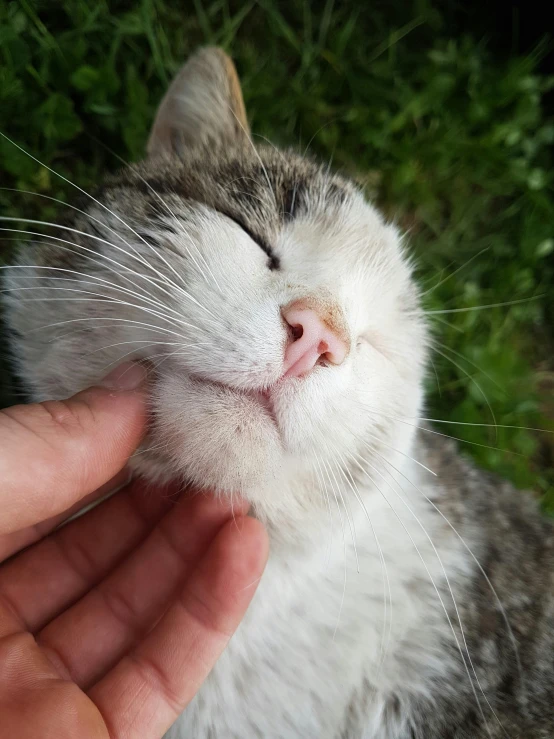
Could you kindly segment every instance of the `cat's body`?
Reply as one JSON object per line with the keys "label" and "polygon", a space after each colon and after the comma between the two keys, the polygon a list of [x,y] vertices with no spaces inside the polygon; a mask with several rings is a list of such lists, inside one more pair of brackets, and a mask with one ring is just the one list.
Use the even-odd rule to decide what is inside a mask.
{"label": "cat's body", "polygon": [[[551,582],[553,530],[526,496],[470,467],[442,437],[417,432],[428,335],[414,284],[395,229],[386,225],[350,182],[296,155],[253,145],[248,136],[238,83],[227,57],[208,49],[195,56],[174,83],[157,116],[146,162],[123,171],[95,194],[96,201],[83,201],[69,228],[24,254],[9,278],[8,311],[16,362],[34,397],[62,397],[98,380],[112,364],[130,357],[152,361],[152,430],[145,448],[133,460],[136,470],[152,478],[176,476],[223,494],[243,494],[270,529],[271,559],[245,620],[199,694],[169,734],[172,739],[223,739],[259,737],[294,739],[481,739],[505,736],[538,739],[554,735],[554,715],[550,698],[554,681],[554,589]],[[306,371],[288,359],[314,329],[317,341],[301,352],[303,361],[317,350]]]}
{"label": "cat's body", "polygon": [[[298,550],[274,545],[274,555],[247,617],[203,689],[168,737],[281,737],[322,739],[479,739],[498,738],[549,739],[553,736],[554,710],[552,696],[554,629],[553,572],[554,561],[552,528],[520,492],[480,472],[459,457],[452,442],[437,439],[417,450],[444,483],[423,472],[419,480],[485,569],[490,585],[449,524],[429,506],[405,489],[403,494],[433,540],[454,592],[463,631],[462,636],[441,566],[427,536],[392,495],[392,499],[413,541],[386,507],[378,503],[369,515],[385,552],[393,603],[393,621],[389,637],[387,616],[385,659],[380,667],[384,593],[380,564],[372,533],[362,513],[356,517],[360,573],[349,567],[343,605],[344,570],[341,556],[328,561],[326,541],[314,539]],[[471,658],[468,674],[429,574],[438,586],[462,649],[465,641]],[[414,550],[414,544],[425,560],[429,573]],[[351,565],[355,559],[347,540]]]}

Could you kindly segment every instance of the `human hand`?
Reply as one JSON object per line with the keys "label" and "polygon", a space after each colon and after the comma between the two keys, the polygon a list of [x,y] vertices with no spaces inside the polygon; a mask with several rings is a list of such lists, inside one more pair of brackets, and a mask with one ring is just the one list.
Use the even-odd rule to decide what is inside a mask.
{"label": "human hand", "polygon": [[88,513],[55,531],[56,526],[115,481],[144,434],[145,417],[142,367],[133,365],[120,368],[106,381],[109,389],[91,388],[69,400],[15,407],[0,412],[0,703],[0,736],[28,739],[51,737],[58,739],[152,739],[160,737],[190,701],[213,666],[246,611],[267,559],[267,536],[261,524],[248,516],[245,504],[234,505],[200,495],[175,502],[171,489],[147,490],[143,482],[135,481]]}

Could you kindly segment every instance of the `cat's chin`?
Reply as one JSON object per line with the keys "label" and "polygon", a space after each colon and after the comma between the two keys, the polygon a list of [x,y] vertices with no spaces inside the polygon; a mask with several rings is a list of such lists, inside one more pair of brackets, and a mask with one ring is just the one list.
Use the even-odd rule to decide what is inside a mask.
{"label": "cat's chin", "polygon": [[219,383],[180,373],[169,372],[158,375],[152,394],[150,434],[133,459],[133,468],[148,479],[157,481],[178,480],[191,485],[195,488],[210,490],[218,494],[246,496],[251,503],[256,503],[269,481],[279,478],[284,457],[282,441],[268,394],[235,389]]}
{"label": "cat's chin", "polygon": [[[129,462],[132,472],[155,484],[163,484],[174,481],[197,490],[206,490],[222,496],[244,498],[261,510],[267,508],[267,492],[281,476],[284,457],[280,434],[265,398],[250,397],[250,394],[241,393],[233,413],[229,413],[229,407],[199,416],[190,411],[187,422],[181,414],[170,422],[167,416],[157,429],[154,424],[150,435]],[[269,505],[273,507],[277,501],[273,500]]]}
{"label": "cat's chin", "polygon": [[[252,503],[260,502],[256,491],[267,488],[268,484],[280,476],[281,449],[275,439],[269,438],[264,444],[263,437],[268,436],[266,429],[253,444],[235,443],[227,445],[227,449],[215,448],[200,455],[194,454],[196,450],[184,445],[180,449],[174,448],[173,453],[150,451],[146,446],[139,449],[128,463],[132,473],[140,476],[155,484],[164,484],[177,481],[197,489],[210,490],[219,495],[246,497]],[[266,423],[275,429],[273,422]]]}

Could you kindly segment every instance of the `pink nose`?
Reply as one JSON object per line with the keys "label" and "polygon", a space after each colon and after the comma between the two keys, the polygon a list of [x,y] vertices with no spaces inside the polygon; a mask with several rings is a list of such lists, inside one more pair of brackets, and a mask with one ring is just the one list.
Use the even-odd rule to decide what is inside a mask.
{"label": "pink nose", "polygon": [[325,323],[315,310],[303,306],[301,301],[283,309],[282,313],[285,320],[293,330],[293,339],[285,351],[284,366],[284,376],[297,377],[308,373],[316,364],[319,358],[323,356],[330,362],[337,365],[342,363],[348,351],[346,343],[332,330]]}

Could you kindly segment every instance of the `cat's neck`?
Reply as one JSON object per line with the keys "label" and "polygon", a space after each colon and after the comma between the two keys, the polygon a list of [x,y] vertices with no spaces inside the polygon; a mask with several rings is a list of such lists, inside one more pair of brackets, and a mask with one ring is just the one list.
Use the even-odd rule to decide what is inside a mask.
{"label": "cat's neck", "polygon": [[266,524],[274,547],[289,552],[313,551],[330,539],[356,538],[358,531],[387,538],[390,528],[403,531],[414,526],[414,521],[421,520],[432,508],[428,501],[431,492],[428,486],[429,476],[422,467],[405,453],[390,453],[387,457],[369,464],[352,463],[347,469],[329,465],[320,465],[316,472],[309,466],[291,466],[280,479],[271,482],[263,496],[264,504],[253,506],[253,513]]}

